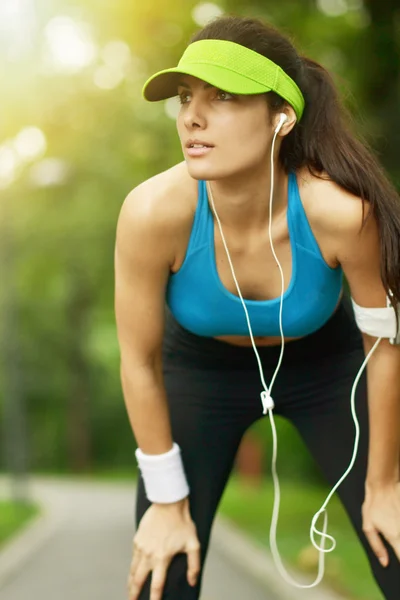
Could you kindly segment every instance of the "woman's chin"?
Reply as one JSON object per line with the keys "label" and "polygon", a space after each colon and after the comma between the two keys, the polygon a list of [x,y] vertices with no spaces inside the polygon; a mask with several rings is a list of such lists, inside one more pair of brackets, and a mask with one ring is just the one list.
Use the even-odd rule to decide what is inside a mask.
{"label": "woman's chin", "polygon": [[221,176],[220,168],[211,162],[193,160],[191,157],[185,157],[185,160],[188,172],[191,177],[198,180],[214,180],[220,178]]}
{"label": "woman's chin", "polygon": [[195,178],[202,179],[204,175],[210,173],[213,169],[212,165],[208,165],[204,163],[201,164],[195,160],[189,157],[186,157],[185,160],[187,167],[187,169],[190,175]]}

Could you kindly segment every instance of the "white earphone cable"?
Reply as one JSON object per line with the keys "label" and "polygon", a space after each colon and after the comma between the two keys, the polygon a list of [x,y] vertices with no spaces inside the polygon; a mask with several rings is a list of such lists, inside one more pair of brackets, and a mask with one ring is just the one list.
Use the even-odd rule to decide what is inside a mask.
{"label": "white earphone cable", "polygon": [[[272,253],[280,271],[281,279],[281,291],[279,317],[279,323],[281,339],[281,350],[277,365],[268,388],[265,380],[261,361],[255,344],[248,312],[240,290],[223,232],[220,220],[216,210],[210,186],[208,182],[208,189],[213,211],[215,215],[232,274],[245,314],[252,345],[258,364],[261,382],[264,389],[261,393],[261,399],[263,407],[263,414],[269,413],[273,440],[272,464],[271,468],[274,484],[274,501],[270,531],[270,547],[276,565],[282,577],[293,586],[299,588],[312,588],[319,584],[324,574],[325,553],[333,551],[336,546],[336,540],[326,533],[328,524],[328,518],[326,508],[334,493],[352,469],[357,455],[360,430],[355,408],[355,393],[358,382],[369,359],[379,344],[382,338],[378,338],[374,345],[366,357],[354,381],[351,393],[351,408],[356,430],[354,449],[352,458],[347,470],[332,489],[319,511],[313,517],[310,530],[310,538],[313,545],[319,552],[318,573],[314,583],[307,585],[296,582],[285,569],[280,556],[276,538],[280,504],[280,485],[276,467],[278,447],[276,428],[273,413],[274,404],[271,394],[272,388],[282,363],[284,348],[284,337],[282,320],[283,308],[283,299],[285,286],[283,270],[275,252],[272,240],[272,211],[274,180],[274,149],[276,137],[285,119],[284,117],[276,128],[272,143],[271,152],[270,176],[271,180],[269,214],[269,237]],[[316,528],[316,524],[321,514],[325,514],[322,532]],[[325,550],[325,539],[330,539],[333,545]],[[321,547],[315,540],[315,534],[319,534],[321,538]]]}

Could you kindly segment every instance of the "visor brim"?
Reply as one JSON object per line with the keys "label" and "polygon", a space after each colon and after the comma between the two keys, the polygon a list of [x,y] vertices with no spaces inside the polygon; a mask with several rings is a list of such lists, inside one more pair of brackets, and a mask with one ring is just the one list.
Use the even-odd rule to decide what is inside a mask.
{"label": "visor brim", "polygon": [[173,97],[178,95],[178,83],[182,75],[190,75],[198,78],[220,89],[229,93],[246,95],[261,94],[271,91],[272,89],[249,78],[220,66],[209,64],[193,64],[183,68],[178,67],[164,70],[157,73],[148,79],[144,85],[142,90],[142,94],[145,99],[149,101],[158,101]]}

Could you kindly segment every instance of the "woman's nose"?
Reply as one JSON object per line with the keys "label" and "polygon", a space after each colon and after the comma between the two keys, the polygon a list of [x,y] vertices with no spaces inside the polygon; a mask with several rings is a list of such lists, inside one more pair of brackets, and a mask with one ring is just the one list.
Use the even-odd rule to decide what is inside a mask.
{"label": "woman's nose", "polygon": [[192,98],[185,108],[184,121],[185,125],[190,126],[195,122],[201,124],[205,121],[205,113],[206,113],[204,105],[205,104],[200,101]]}

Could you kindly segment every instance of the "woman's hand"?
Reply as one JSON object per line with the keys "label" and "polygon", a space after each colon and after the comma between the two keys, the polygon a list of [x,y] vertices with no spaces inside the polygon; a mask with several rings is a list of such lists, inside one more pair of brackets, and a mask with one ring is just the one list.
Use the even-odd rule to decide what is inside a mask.
{"label": "woman's hand", "polygon": [[141,520],[133,541],[133,555],[128,580],[129,600],[137,600],[148,575],[152,570],[150,600],[161,600],[165,583],[168,567],[174,555],[178,553],[186,553],[188,561],[187,579],[190,586],[196,585],[198,575],[200,571],[200,547],[195,526],[190,515],[188,497],[183,500],[172,504],[152,504],[143,516]]}
{"label": "woman's hand", "polygon": [[394,550],[400,562],[400,482],[388,485],[382,486],[378,488],[369,488],[367,483],[365,500],[362,508],[363,524],[363,530],[373,550],[383,566],[386,567],[389,563],[389,558],[388,553],[379,535],[381,533]]}

